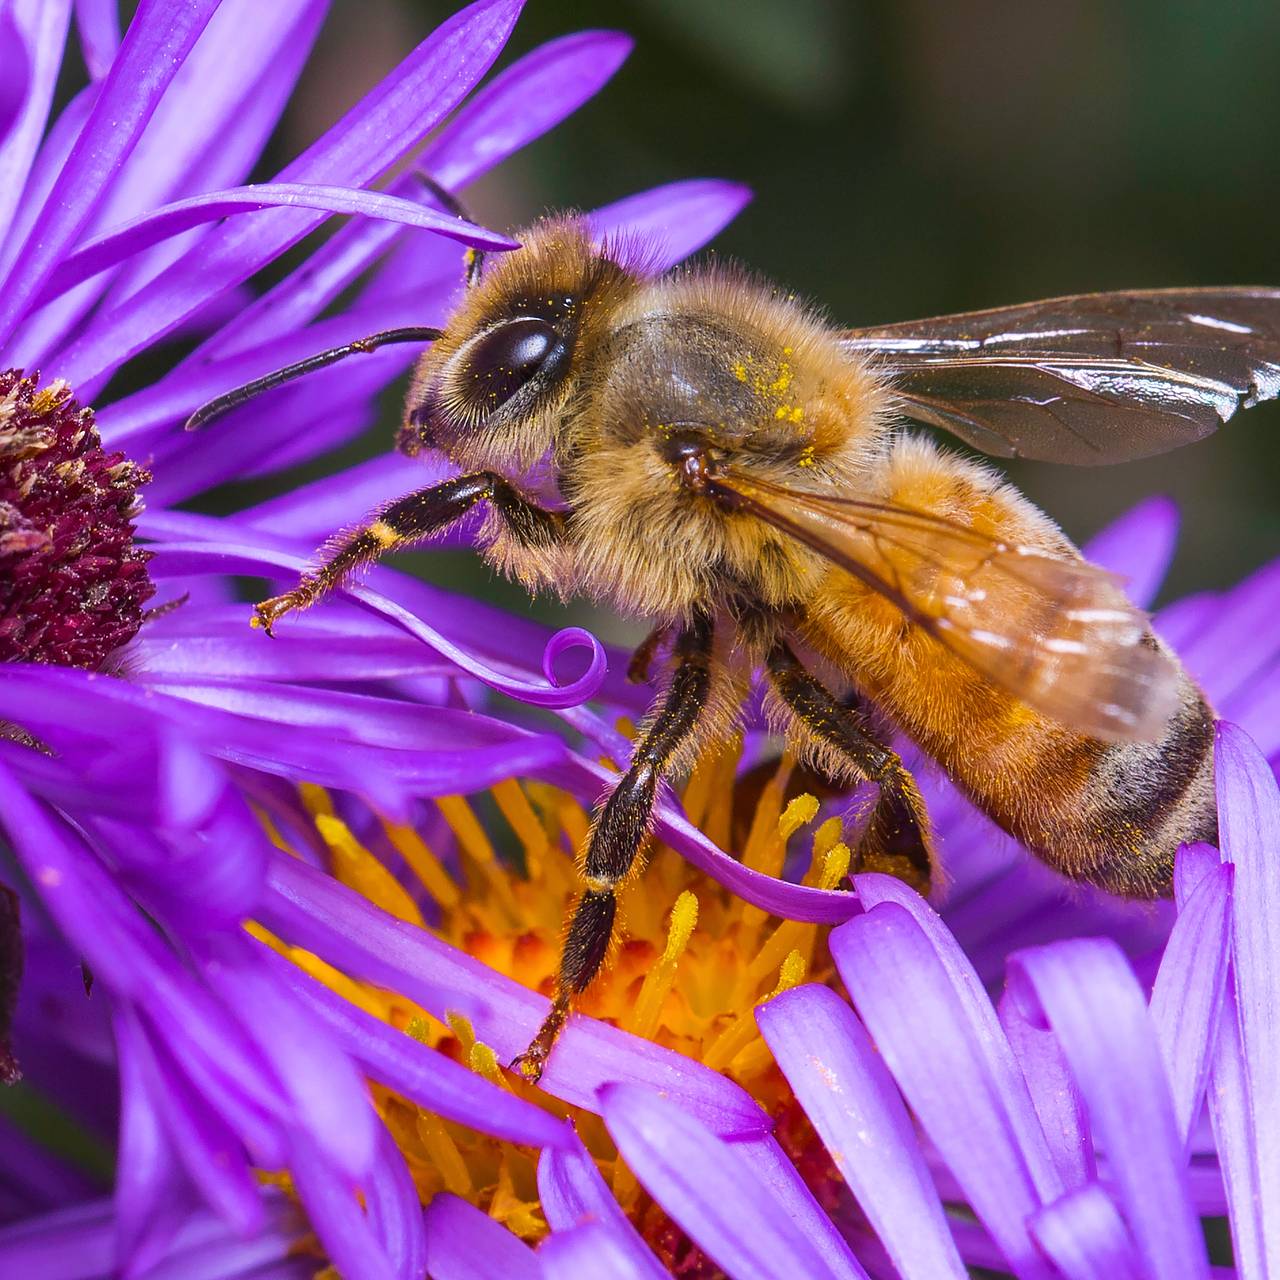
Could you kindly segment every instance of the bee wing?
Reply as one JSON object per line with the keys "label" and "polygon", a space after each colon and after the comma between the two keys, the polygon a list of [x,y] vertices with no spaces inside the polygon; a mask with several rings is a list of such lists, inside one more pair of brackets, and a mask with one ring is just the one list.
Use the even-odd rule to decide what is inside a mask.
{"label": "bee wing", "polygon": [[870,355],[887,374],[905,415],[946,429],[986,453],[1084,465],[1115,463],[1163,452],[1206,437],[1237,410],[1280,395],[1280,288],[1237,287],[1086,294],[888,326],[844,331],[844,347]]}
{"label": "bee wing", "polygon": [[788,489],[731,472],[718,472],[707,482],[715,493],[806,544],[892,602],[907,619],[957,655],[990,682],[1048,716],[1079,731],[1102,739],[1143,741],[1158,738],[1177,706],[1179,673],[1176,663],[1151,640],[1147,617],[1127,600],[1116,577],[1080,558],[1066,559],[991,538],[963,525],[912,509]]}

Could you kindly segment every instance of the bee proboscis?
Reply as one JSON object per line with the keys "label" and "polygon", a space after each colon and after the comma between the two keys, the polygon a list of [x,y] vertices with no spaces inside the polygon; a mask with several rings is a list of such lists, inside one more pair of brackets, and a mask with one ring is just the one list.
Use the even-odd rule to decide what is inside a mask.
{"label": "bee proboscis", "polygon": [[[903,418],[939,426],[986,453],[1078,464],[1108,464],[1164,451],[1209,435],[1236,410],[1280,392],[1280,289],[1216,288],[1093,294],[871,329],[836,331],[795,300],[735,268],[702,265],[651,279],[569,217],[545,219],[520,236],[523,247],[477,272],[444,330],[399,331],[367,340],[434,340],[418,364],[400,433],[405,449],[441,449],[461,474],[385,506],[288,592],[257,605],[254,621],[269,630],[286,612],[309,605],[388,550],[420,540],[486,503],[480,554],[531,588],[591,596],[654,625],[640,668],[665,647],[665,679],[625,772],[595,814],[550,1015],[519,1065],[537,1079],[575,998],[603,965],[613,935],[617,889],[632,869],[650,822],[659,782],[730,727],[752,671],[765,669],[778,727],[830,777],[878,783],[878,796],[857,848],[858,866],[893,871],[927,891],[936,858],[922,795],[890,743],[901,732],[939,764],[978,807],[1062,874],[1128,896],[1167,894],[1179,844],[1217,837],[1212,770],[1213,715],[1204,696],[1111,575],[1087,563],[1055,523],[991,470],[902,428]],[[327,353],[225,397],[201,417],[339,354]],[[523,486],[531,467],[551,461],[557,499],[543,502]]]}

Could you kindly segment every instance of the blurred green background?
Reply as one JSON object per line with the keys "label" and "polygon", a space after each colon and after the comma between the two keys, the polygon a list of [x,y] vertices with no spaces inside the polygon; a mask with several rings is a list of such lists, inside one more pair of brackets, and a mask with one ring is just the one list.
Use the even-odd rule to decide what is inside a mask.
{"label": "blurred green background", "polygon": [[[548,206],[591,207],[651,185],[689,176],[726,176],[750,183],[757,199],[715,245],[822,304],[842,324],[869,324],[1095,289],[1222,283],[1280,283],[1275,215],[1280,202],[1280,7],[1270,0],[1222,5],[1181,0],[1034,4],[958,3],[939,0],[616,0],[609,5],[531,0],[500,66],[548,38],[587,26],[613,26],[634,34],[638,47],[613,83],[582,112],[466,193],[478,219],[495,226],[517,226]],[[1273,404],[1237,416],[1217,437],[1192,449],[1121,467],[1082,471],[1027,463],[1009,468],[1026,492],[1081,540],[1143,495],[1171,493],[1184,510],[1183,540],[1165,594],[1228,584],[1280,548],[1280,406]],[[275,148],[284,159],[310,140],[456,6],[438,0],[338,0]],[[437,553],[415,557],[424,570],[515,601],[519,596],[487,585],[487,573]],[[388,392],[385,423],[347,456],[390,446],[402,387]]]}

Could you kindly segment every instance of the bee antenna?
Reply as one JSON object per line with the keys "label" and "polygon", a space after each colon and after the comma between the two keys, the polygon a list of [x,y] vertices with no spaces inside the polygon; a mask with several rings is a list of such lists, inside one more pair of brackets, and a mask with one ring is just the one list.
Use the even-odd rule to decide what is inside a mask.
{"label": "bee antenna", "polygon": [[256,396],[356,354],[372,352],[382,346],[403,343],[423,343],[437,340],[443,336],[443,331],[433,327],[406,327],[379,332],[316,354],[272,372],[212,399],[196,410],[187,420],[184,430],[195,431]]}

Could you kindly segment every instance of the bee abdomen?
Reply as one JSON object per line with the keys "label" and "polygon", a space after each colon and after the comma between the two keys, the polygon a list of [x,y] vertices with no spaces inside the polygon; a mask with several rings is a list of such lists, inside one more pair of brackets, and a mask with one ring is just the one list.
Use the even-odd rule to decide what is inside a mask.
{"label": "bee abdomen", "polygon": [[1125,897],[1149,898],[1171,894],[1175,859],[1180,844],[1218,840],[1213,771],[1214,715],[1196,686],[1184,675],[1179,707],[1159,742],[1110,744],[1095,756],[1090,779],[1073,814],[1047,841],[1032,841],[1041,857],[1066,874]]}

